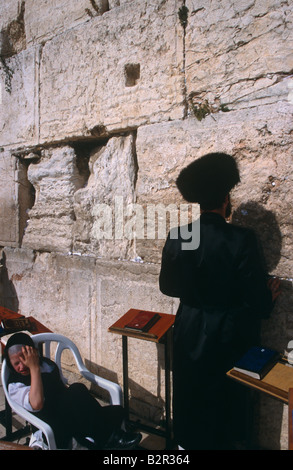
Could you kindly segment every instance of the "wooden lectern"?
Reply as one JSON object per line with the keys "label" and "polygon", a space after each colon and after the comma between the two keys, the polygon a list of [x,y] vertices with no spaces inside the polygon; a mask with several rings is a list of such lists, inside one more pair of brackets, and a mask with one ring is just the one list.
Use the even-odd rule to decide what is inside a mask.
{"label": "wooden lectern", "polygon": [[171,449],[171,401],[170,397],[171,393],[170,384],[170,379],[171,359],[170,357],[172,328],[175,320],[175,316],[170,314],[160,313],[158,320],[147,332],[131,330],[125,327],[137,316],[137,314],[141,311],[137,309],[131,309],[109,328],[108,331],[114,333],[122,335],[123,372],[124,407],[128,418],[129,412],[128,379],[128,349],[127,338],[130,337],[143,340],[150,341],[157,343],[163,343],[165,346],[165,398],[166,402],[165,406],[166,410],[166,432],[140,425],[141,428],[148,429],[152,432],[166,437],[166,448]]}

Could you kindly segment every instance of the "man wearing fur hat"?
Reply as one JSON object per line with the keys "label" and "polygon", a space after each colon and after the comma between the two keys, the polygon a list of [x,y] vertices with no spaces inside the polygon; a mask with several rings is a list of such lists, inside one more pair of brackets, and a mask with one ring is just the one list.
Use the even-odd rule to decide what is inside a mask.
{"label": "man wearing fur hat", "polygon": [[186,201],[200,204],[200,244],[195,250],[182,249],[183,241],[179,234],[176,239],[169,234],[163,250],[160,278],[160,289],[166,295],[180,298],[180,303],[174,326],[173,375],[174,401],[173,405],[174,421],[174,433],[177,444],[185,449],[233,449],[232,439],[236,436],[235,423],[241,422],[240,417],[235,415],[243,405],[237,394],[243,392],[235,383],[226,379],[226,373],[240,356],[251,346],[259,343],[260,322],[262,318],[269,316],[276,298],[279,293],[279,286],[277,280],[268,284],[259,253],[256,238],[253,232],[243,227],[239,227],[225,221],[231,212],[230,199],[230,190],[240,182],[238,167],[233,157],[223,153],[211,153],[199,158],[182,170],[176,182],[179,190]]}

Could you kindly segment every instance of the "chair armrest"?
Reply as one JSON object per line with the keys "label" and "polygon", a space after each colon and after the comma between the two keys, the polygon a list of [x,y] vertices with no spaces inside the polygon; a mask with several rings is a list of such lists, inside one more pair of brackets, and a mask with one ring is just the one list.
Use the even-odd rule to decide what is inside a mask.
{"label": "chair armrest", "polygon": [[82,376],[88,380],[92,383],[97,385],[102,388],[108,391],[110,395],[111,399],[111,404],[114,405],[122,405],[122,391],[120,385],[117,384],[107,379],[101,377],[94,374],[84,367],[80,372],[81,372]]}
{"label": "chair armrest", "polygon": [[49,450],[55,450],[57,449],[53,431],[51,427],[45,422],[41,420],[32,413],[18,405],[17,403],[13,402],[10,399],[10,405],[13,411],[15,412],[24,419],[31,424],[37,428],[41,430],[46,437],[48,445]]}

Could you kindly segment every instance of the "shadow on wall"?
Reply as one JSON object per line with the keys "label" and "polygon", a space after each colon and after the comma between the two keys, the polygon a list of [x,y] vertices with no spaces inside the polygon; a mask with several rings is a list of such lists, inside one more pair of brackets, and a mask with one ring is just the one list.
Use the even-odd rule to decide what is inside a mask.
{"label": "shadow on wall", "polygon": [[12,310],[18,312],[19,307],[19,303],[16,291],[14,286],[12,280],[9,279],[8,273],[6,265],[6,256],[3,250],[1,254],[0,265],[0,304],[4,307]]}
{"label": "shadow on wall", "polygon": [[[262,255],[264,267],[269,274],[273,272],[277,267],[281,257],[282,241],[282,235],[275,214],[254,201],[249,201],[240,205],[232,214],[232,223],[252,229],[255,233],[257,237]],[[254,414],[255,422],[254,431],[261,446],[270,449],[280,449],[281,434],[284,410],[283,404],[264,395],[256,392],[254,396],[255,413]],[[273,311],[269,319],[263,321],[262,330],[262,338],[263,344],[281,351],[286,348],[289,340],[287,330],[287,325],[288,319],[293,318],[292,287],[292,283],[283,278],[281,281],[281,294],[277,300]]]}
{"label": "shadow on wall", "polygon": [[280,260],[282,244],[282,236],[274,213],[266,209],[261,205],[253,201],[249,201],[242,204],[232,213],[232,224],[239,225],[252,229],[255,233],[258,239],[263,258],[264,267],[267,272],[270,273],[276,268]]}

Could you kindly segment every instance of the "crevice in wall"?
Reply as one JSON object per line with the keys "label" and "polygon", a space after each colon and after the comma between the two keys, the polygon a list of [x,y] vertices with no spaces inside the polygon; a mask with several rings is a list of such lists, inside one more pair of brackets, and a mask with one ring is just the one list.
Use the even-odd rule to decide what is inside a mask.
{"label": "crevice in wall", "polygon": [[35,202],[35,188],[30,182],[28,178],[28,168],[31,162],[38,160],[38,155],[34,154],[30,154],[24,159],[18,159],[18,180],[17,178],[18,186],[18,209],[19,231],[19,243],[21,247],[21,245],[24,234],[29,218],[29,210],[34,206]]}
{"label": "crevice in wall", "polygon": [[104,137],[100,139],[90,140],[85,140],[73,141],[62,144],[71,146],[74,150],[76,154],[77,160],[77,165],[80,175],[84,176],[85,180],[85,186],[90,175],[89,164],[90,155],[95,148],[100,147],[105,147],[110,139],[114,137],[119,137],[133,134],[133,165],[135,170],[134,191],[135,191],[136,184],[138,176],[138,163],[136,149],[136,144],[137,130],[135,129],[130,131],[122,133],[113,133],[107,137]]}
{"label": "crevice in wall", "polygon": [[71,146],[75,149],[74,150],[76,155],[76,163],[80,176],[81,174],[84,178],[85,182],[85,185],[90,175],[89,164],[89,160],[91,151],[94,147],[93,144],[80,144],[78,143]]}
{"label": "crevice in wall", "polygon": [[12,79],[14,71],[7,65],[5,58],[3,58],[0,54],[0,65],[4,73],[4,80],[5,90],[9,93],[11,93],[12,89]]}
{"label": "crevice in wall", "polygon": [[85,10],[88,15],[92,18],[96,16],[102,15],[104,13],[110,9],[108,0],[98,0],[100,1],[94,0],[89,0],[90,3],[92,8],[93,8],[93,12],[90,8],[86,8]]}
{"label": "crevice in wall", "polygon": [[7,27],[3,28],[0,33],[0,55],[2,60],[15,54],[26,48],[26,38],[24,21],[25,5],[25,1],[22,1],[19,10],[17,18],[9,23]]}
{"label": "crevice in wall", "polygon": [[181,25],[183,29],[183,64],[182,68],[183,76],[183,94],[184,110],[183,119],[187,118],[188,114],[188,101],[187,96],[186,75],[186,29],[188,22],[188,13],[189,11],[186,5],[186,1],[184,0],[183,0],[183,4],[181,8],[179,9],[178,14],[179,20]]}
{"label": "crevice in wall", "polygon": [[139,169],[138,160],[137,156],[136,147],[137,131],[134,131],[133,134],[133,154],[134,164],[135,174],[134,187],[134,191],[136,190],[136,186],[138,178],[138,173]]}
{"label": "crevice in wall", "polygon": [[127,64],[124,66],[125,84],[126,87],[131,87],[136,86],[140,78],[140,64],[134,64],[130,63],[132,64]]}
{"label": "crevice in wall", "polygon": [[[264,101],[266,97],[263,93],[267,91],[268,100],[268,104],[271,104],[271,99],[269,91],[280,82],[284,80],[292,77],[293,71],[289,70],[287,73],[282,71],[271,73],[265,73],[254,77],[241,79],[229,84],[228,88],[226,84],[226,93],[243,82],[248,85],[247,88],[248,90],[233,99],[223,103],[221,100],[221,92],[219,89],[217,94],[213,97],[211,92],[206,91],[194,92],[189,93],[187,97],[190,115],[194,116],[200,121],[209,115],[212,115],[221,112],[227,112],[234,111],[239,105],[243,108],[249,107],[250,109],[256,106],[258,101],[261,101],[263,106],[267,105]],[[251,90],[251,84],[256,84],[258,80],[262,80],[265,79],[271,79],[271,84],[256,88]],[[284,99],[288,99],[288,95],[284,95]],[[280,100],[280,94],[276,99]]]}
{"label": "crevice in wall", "polygon": [[41,126],[40,124],[40,120],[41,110],[40,112],[41,103],[40,99],[41,93],[41,81],[40,77],[41,63],[44,45],[45,44],[40,44],[39,48],[36,48],[36,84],[35,91],[36,95],[35,100],[36,106],[35,110],[36,116],[36,135],[38,143],[40,140],[40,130]]}
{"label": "crevice in wall", "polygon": [[22,1],[19,9],[18,16],[15,20],[11,21],[7,27],[3,28],[0,32],[0,68],[2,68],[4,74],[4,78],[5,90],[10,94],[12,90],[12,79],[14,71],[7,63],[7,59],[17,53],[26,48],[26,40],[24,20],[25,5],[25,1]]}
{"label": "crevice in wall", "polygon": [[229,112],[230,110],[227,104],[221,103],[220,98],[216,96],[212,103],[205,97],[205,92],[198,93],[194,92],[188,95],[188,99],[189,111],[191,115],[195,117],[200,121],[209,115],[220,112]]}
{"label": "crevice in wall", "polygon": [[18,158],[29,158],[29,155],[40,155],[41,151],[46,149],[63,146],[72,146],[78,152],[90,150],[98,146],[105,146],[111,137],[117,137],[126,136],[132,133],[136,134],[137,130],[137,126],[130,127],[126,129],[118,129],[112,132],[108,132],[105,126],[101,125],[97,125],[87,131],[87,135],[82,136],[80,135],[75,137],[67,138],[52,142],[44,142],[39,144],[20,148],[13,150],[12,155]]}

